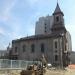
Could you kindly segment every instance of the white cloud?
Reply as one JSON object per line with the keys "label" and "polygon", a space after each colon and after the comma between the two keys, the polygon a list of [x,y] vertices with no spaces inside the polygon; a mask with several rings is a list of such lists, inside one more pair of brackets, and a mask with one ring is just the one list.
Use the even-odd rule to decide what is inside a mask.
{"label": "white cloud", "polygon": [[10,20],[11,16],[11,11],[12,9],[15,5],[17,1],[18,0],[7,0],[2,4],[4,5],[0,7],[2,7],[2,9],[0,13],[0,20],[5,21]]}
{"label": "white cloud", "polygon": [[[12,12],[11,12],[15,5],[18,0],[7,0],[3,2],[2,11],[1,9],[0,16],[0,21],[4,23],[5,23],[5,25],[9,27],[9,29],[10,27],[12,31],[7,31],[9,30],[5,31],[7,36],[8,35],[11,39],[17,36],[19,32],[20,28],[20,23],[18,18],[14,16],[13,16]],[[1,27],[0,30],[0,34],[2,34],[3,36],[4,32],[4,31]],[[11,37],[12,36],[14,37]]]}
{"label": "white cloud", "polygon": [[0,35],[5,35],[5,33],[4,29],[0,27]]}

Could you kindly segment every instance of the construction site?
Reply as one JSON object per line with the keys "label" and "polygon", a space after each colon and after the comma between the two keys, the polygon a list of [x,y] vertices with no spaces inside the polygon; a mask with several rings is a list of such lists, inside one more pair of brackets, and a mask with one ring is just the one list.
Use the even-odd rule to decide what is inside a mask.
{"label": "construction site", "polygon": [[11,60],[3,59],[5,60],[1,59],[0,60],[0,75],[75,75],[75,65],[70,65],[67,67],[66,68],[54,67],[50,64],[46,64],[42,63],[39,61],[30,61],[16,60]]}

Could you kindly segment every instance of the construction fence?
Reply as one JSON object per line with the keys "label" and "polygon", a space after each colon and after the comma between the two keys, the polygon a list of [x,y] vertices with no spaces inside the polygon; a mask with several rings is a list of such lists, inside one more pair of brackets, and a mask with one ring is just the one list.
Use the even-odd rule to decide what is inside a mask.
{"label": "construction fence", "polygon": [[28,65],[31,65],[36,63],[37,64],[41,64],[41,62],[39,61],[31,61],[19,60],[14,60],[4,59],[0,59],[0,69],[26,69]]}

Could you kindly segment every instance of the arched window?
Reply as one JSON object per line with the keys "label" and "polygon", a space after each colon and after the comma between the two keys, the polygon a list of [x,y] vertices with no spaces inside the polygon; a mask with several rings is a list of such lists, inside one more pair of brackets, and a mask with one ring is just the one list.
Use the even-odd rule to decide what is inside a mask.
{"label": "arched window", "polygon": [[26,45],[22,45],[24,46],[22,48],[24,53],[26,50]]}
{"label": "arched window", "polygon": [[44,53],[44,44],[42,42],[41,47],[41,52]]}
{"label": "arched window", "polygon": [[56,16],[56,22],[59,22],[59,16]]}
{"label": "arched window", "polygon": [[58,55],[55,55],[55,61],[58,61]]}
{"label": "arched window", "polygon": [[45,29],[44,31],[46,34],[47,30],[46,32],[47,28],[47,24],[45,22]]}
{"label": "arched window", "polygon": [[55,41],[55,49],[57,49],[57,41]]}
{"label": "arched window", "polygon": [[17,53],[18,49],[18,47],[15,47],[15,53]]}
{"label": "arched window", "polygon": [[31,46],[31,52],[34,53],[35,51],[35,45],[33,43]]}

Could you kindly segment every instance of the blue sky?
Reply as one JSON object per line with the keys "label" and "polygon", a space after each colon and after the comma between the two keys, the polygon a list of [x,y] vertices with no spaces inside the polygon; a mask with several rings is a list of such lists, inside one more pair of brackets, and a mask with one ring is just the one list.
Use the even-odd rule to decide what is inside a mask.
{"label": "blue sky", "polygon": [[[0,49],[3,50],[1,49],[6,49],[7,45],[8,47],[9,42],[11,43],[13,39],[16,39],[27,36],[27,35],[31,36],[29,35],[34,35],[35,33],[35,25],[36,21],[40,18],[39,17],[43,16],[52,15],[53,11],[54,12],[57,2],[57,0],[0,0]],[[59,2],[58,2],[60,7],[64,14],[65,24],[66,27],[69,32],[70,32],[72,40],[72,48],[75,52],[75,48],[74,44],[75,40],[75,34],[74,36],[75,32],[75,0],[59,0]]]}

